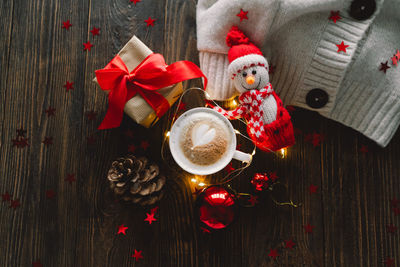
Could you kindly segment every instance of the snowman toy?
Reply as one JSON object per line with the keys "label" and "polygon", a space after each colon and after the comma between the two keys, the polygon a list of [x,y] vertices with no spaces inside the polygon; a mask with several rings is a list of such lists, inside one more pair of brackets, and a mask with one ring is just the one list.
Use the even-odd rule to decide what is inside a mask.
{"label": "snowman toy", "polygon": [[236,109],[228,111],[218,107],[213,108],[226,117],[231,120],[241,118],[245,118],[247,122],[247,132],[257,147],[265,151],[276,151],[293,145],[295,142],[290,115],[284,107],[282,101],[272,88],[269,82],[268,63],[266,59],[259,48],[252,43],[249,39],[237,26],[233,26],[228,33],[226,39],[226,43],[230,48],[228,54],[229,63],[228,71],[231,76],[235,87],[241,94],[239,98],[239,105]]}

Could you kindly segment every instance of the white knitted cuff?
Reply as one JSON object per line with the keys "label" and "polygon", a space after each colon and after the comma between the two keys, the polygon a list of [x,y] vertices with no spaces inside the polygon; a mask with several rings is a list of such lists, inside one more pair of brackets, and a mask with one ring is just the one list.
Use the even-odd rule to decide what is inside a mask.
{"label": "white knitted cuff", "polygon": [[208,85],[205,91],[209,94],[208,99],[217,100],[221,101],[229,99],[239,94],[234,87],[232,82],[231,77],[228,72],[229,61],[227,55],[223,54],[215,53],[200,51],[199,54],[200,63],[200,67],[203,72],[206,76],[208,80]]}

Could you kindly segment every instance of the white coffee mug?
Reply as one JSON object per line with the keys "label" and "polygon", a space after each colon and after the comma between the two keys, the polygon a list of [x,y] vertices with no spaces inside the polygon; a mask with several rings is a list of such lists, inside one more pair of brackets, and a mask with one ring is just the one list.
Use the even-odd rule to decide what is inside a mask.
{"label": "white coffee mug", "polygon": [[[194,108],[187,111],[180,116],[173,125],[170,132],[169,143],[171,153],[176,163],[183,169],[190,173],[198,175],[207,175],[215,173],[223,169],[233,159],[249,163],[252,159],[252,155],[236,150],[237,141],[235,132],[229,120],[215,110],[208,108],[200,107],[198,108]],[[212,164],[208,165],[201,165],[195,164],[185,156],[180,143],[182,139],[183,129],[188,125],[189,121],[206,114],[209,117],[218,120],[225,126],[227,131],[230,135],[228,139],[228,146],[223,156],[219,160]]]}

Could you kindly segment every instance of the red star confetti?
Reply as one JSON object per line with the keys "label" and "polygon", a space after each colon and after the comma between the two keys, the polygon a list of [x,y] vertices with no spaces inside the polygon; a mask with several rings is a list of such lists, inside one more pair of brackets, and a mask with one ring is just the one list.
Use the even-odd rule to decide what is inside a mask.
{"label": "red star confetti", "polygon": [[134,138],[134,132],[131,130],[129,129],[125,131],[124,134],[126,137],[130,138]]}
{"label": "red star confetti", "polygon": [[45,109],[45,113],[46,113],[48,117],[56,115],[55,114],[56,109],[50,106],[46,111]]}
{"label": "red star confetti", "polygon": [[137,3],[141,1],[142,0],[130,0],[130,2],[133,2],[136,6]]}
{"label": "red star confetti", "polygon": [[379,64],[381,64],[381,65],[379,70],[384,72],[385,74],[387,70],[387,69],[391,68],[388,66],[388,62],[387,60],[384,64],[383,62]]}
{"label": "red star confetti", "polygon": [[88,119],[88,120],[92,121],[96,119],[97,113],[92,110],[91,110],[87,112],[86,111],[86,116]]}
{"label": "red star confetti", "polygon": [[48,146],[52,144],[53,144],[53,137],[45,137],[45,139],[41,142],[45,145]]}
{"label": "red star confetti", "polygon": [[145,213],[147,214],[147,215],[146,219],[143,221],[148,221],[150,225],[151,224],[152,224],[153,221],[156,221],[155,217],[154,219],[154,214]]}
{"label": "red star confetti", "polygon": [[395,55],[396,56],[399,61],[400,59],[400,52],[398,49]]}
{"label": "red star confetti", "polygon": [[350,47],[348,46],[350,45],[345,45],[343,41],[342,40],[341,44],[336,44],[336,45],[338,48],[337,52],[341,52],[341,51],[345,53],[347,53],[346,48]]}
{"label": "red star confetti", "polygon": [[84,48],[82,49],[85,51],[91,51],[91,49],[93,46],[94,45],[89,42],[91,41],[86,42],[88,43],[83,43]]}
{"label": "red star confetti", "polygon": [[236,169],[234,167],[233,169],[232,163],[230,163],[223,169],[227,172],[230,173]]}
{"label": "red star confetti", "polygon": [[400,200],[399,200],[394,197],[394,198],[390,200],[392,208],[393,207],[397,207],[398,205],[399,203],[400,205]]}
{"label": "red star confetti", "polygon": [[269,177],[269,179],[273,182],[275,182],[278,178],[276,171],[272,172],[270,172]]}
{"label": "red star confetti", "polygon": [[393,258],[387,258],[385,261],[385,265],[388,266],[394,266],[394,262],[395,262]]}
{"label": "red star confetti", "polygon": [[142,258],[144,257],[141,255],[142,251],[137,251],[135,248],[135,251],[133,255],[131,257],[135,258],[135,261],[137,261]]}
{"label": "red star confetti", "polygon": [[65,181],[69,182],[72,186],[72,183],[76,181],[75,174],[67,174],[67,178],[65,178]]}
{"label": "red star confetti", "polygon": [[55,196],[55,191],[51,189],[47,190],[46,189],[45,195],[46,193],[46,198],[49,199],[53,199]]}
{"label": "red star confetti", "polygon": [[274,74],[276,67],[276,65],[270,65],[268,71],[269,74]]}
{"label": "red star confetti", "polygon": [[29,146],[28,139],[29,138],[19,137],[21,138],[12,139],[13,145],[13,147],[22,148],[27,147],[25,146]]}
{"label": "red star confetti", "polygon": [[99,35],[99,31],[100,29],[95,27],[94,26],[90,32],[92,33],[92,37],[93,36]]}
{"label": "red star confetti", "polygon": [[307,134],[305,137],[305,141],[308,142],[312,143],[314,147],[315,147],[319,146],[324,139],[324,135],[323,134],[313,133],[311,134]]}
{"label": "red star confetti", "polygon": [[21,128],[16,130],[17,134],[17,137],[25,137],[25,135],[27,131],[25,130],[21,127]]}
{"label": "red star confetti", "polygon": [[360,149],[360,152],[364,154],[365,154],[369,152],[368,147],[369,146],[363,145],[362,145]]}
{"label": "red star confetti", "polygon": [[186,110],[186,103],[181,102],[178,107],[178,111],[181,111]]}
{"label": "red star confetti", "polygon": [[69,28],[73,25],[69,22],[71,21],[69,20],[66,21],[61,23],[63,24],[62,27],[63,28],[67,30],[69,30]]}
{"label": "red star confetti", "polygon": [[397,64],[399,60],[396,56],[395,54],[392,58],[391,56],[392,64],[397,66]]}
{"label": "red star confetti", "polygon": [[11,201],[11,195],[7,192],[4,194],[2,194],[2,200],[3,202],[7,201]]}
{"label": "red star confetti", "polygon": [[309,193],[310,195],[316,193],[317,193],[318,186],[316,186],[312,184],[311,184],[309,188]]}
{"label": "red star confetti", "polygon": [[252,206],[256,206],[254,205],[258,203],[258,197],[256,196],[251,195],[248,201]]}
{"label": "red star confetti", "polygon": [[127,227],[122,224],[123,225],[120,225],[118,229],[118,233],[116,234],[122,234],[126,235],[126,230],[129,228]]}
{"label": "red star confetti", "polygon": [[316,227],[312,225],[311,226],[308,222],[308,224],[304,226],[305,232],[308,233],[312,233],[314,228]]}
{"label": "red star confetti", "polygon": [[285,240],[285,248],[287,248],[292,249],[295,245],[295,243],[291,240]]}
{"label": "red star confetti", "polygon": [[39,262],[41,261],[36,261],[32,263],[32,267],[43,267],[43,265]]}
{"label": "red star confetti", "polygon": [[269,256],[273,258],[275,260],[279,255],[276,249],[271,249],[268,255]]}
{"label": "red star confetti", "polygon": [[94,145],[96,142],[96,138],[92,135],[91,135],[87,137],[87,143],[90,145]]}
{"label": "red star confetti", "polygon": [[242,22],[244,20],[248,20],[247,13],[248,15],[248,11],[244,11],[242,8],[239,13],[235,15],[238,16],[240,18],[240,22]]}
{"label": "red star confetti", "polygon": [[236,150],[241,150],[242,144],[240,144],[238,143],[236,147]]}
{"label": "red star confetti", "polygon": [[148,19],[147,20],[143,20],[147,23],[147,27],[150,26],[152,26],[153,28],[154,24],[154,22],[157,20],[150,18],[152,17],[148,17]]}
{"label": "red star confetti", "polygon": [[75,88],[73,86],[74,82],[72,82],[66,81],[66,82],[63,86],[65,87],[67,92],[70,90],[72,90]]}
{"label": "red star confetti", "polygon": [[205,233],[209,234],[212,232],[208,229],[203,227],[201,227],[202,232]]}
{"label": "red star confetti", "polygon": [[19,201],[19,199],[15,199],[17,200],[11,200],[10,208],[14,208],[15,209],[21,205]]}
{"label": "red star confetti", "polygon": [[147,149],[150,145],[148,141],[142,141],[140,145],[141,146],[143,150],[147,150]]}
{"label": "red star confetti", "polygon": [[133,144],[132,144],[128,146],[128,152],[134,153],[136,150],[136,146]]}
{"label": "red star confetti", "polygon": [[387,225],[387,232],[394,234],[397,230],[397,227],[392,224],[391,225]]}
{"label": "red star confetti", "polygon": [[149,211],[151,212],[149,213],[154,214],[158,212],[159,207],[157,206],[153,208]]}
{"label": "red star confetti", "polygon": [[341,19],[340,14],[339,16],[340,11],[330,11],[330,15],[329,19],[333,21],[335,24],[336,22],[336,21]]}

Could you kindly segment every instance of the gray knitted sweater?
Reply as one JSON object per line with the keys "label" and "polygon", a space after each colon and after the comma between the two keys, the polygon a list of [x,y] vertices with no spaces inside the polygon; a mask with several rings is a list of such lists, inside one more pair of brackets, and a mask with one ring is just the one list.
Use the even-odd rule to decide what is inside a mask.
{"label": "gray knitted sweater", "polygon": [[[228,48],[225,42],[226,35],[232,25],[236,25],[244,31],[256,45],[260,47],[275,71],[270,81],[286,105],[293,105],[316,111],[322,115],[351,127],[377,142],[380,146],[386,146],[396,131],[400,123],[400,66],[395,65],[393,56],[400,47],[400,0],[242,0],[199,0],[197,8],[197,34],[201,68],[209,79],[207,91],[212,99],[222,100],[230,98],[237,94],[227,72],[229,63],[227,56]],[[331,18],[331,11],[339,11],[340,19]],[[349,46],[343,51],[338,52],[338,45],[342,43]],[[385,72],[380,69],[386,61],[389,68]],[[241,9],[247,15],[239,17]]]}

